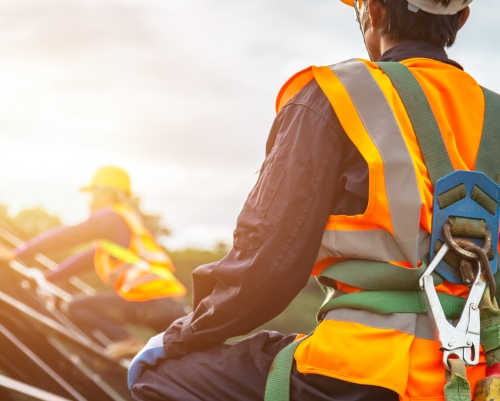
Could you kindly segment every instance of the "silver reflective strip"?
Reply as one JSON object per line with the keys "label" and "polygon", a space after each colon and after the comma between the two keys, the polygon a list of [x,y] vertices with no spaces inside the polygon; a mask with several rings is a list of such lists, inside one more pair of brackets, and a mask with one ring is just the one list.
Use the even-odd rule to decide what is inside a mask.
{"label": "silver reflective strip", "polygon": [[[150,262],[168,263],[169,259],[165,253],[161,251],[156,252],[150,251],[144,246],[143,239],[145,235],[149,236],[150,234],[145,228],[139,215],[129,207],[117,207],[116,211],[126,220],[127,224],[132,231],[132,240],[140,257]],[[126,249],[130,252],[133,252],[129,249]]]}
{"label": "silver reflective strip", "polygon": [[412,160],[393,112],[381,89],[364,63],[353,59],[330,67],[334,72],[347,90],[367,131],[380,153],[383,160],[387,195],[395,238],[399,248],[407,261],[416,267],[418,259],[418,236],[421,206],[421,200]]}
{"label": "silver reflective strip", "polygon": [[159,264],[164,263],[168,263],[170,259],[164,252],[160,251],[156,252],[147,250],[143,243],[142,237],[134,237],[134,244],[136,248],[139,255],[142,259],[152,263],[158,262]]}
{"label": "silver reflective strip", "polygon": [[412,335],[417,338],[429,340],[435,340],[433,327],[427,314],[405,313],[396,313],[384,315],[376,314],[368,311],[349,309],[336,309],[328,312],[323,320],[330,320],[357,323],[374,328],[383,329],[391,329]]}
{"label": "silver reflective strip", "polygon": [[[405,255],[403,255],[394,238],[385,230],[358,230],[354,231],[342,230],[325,230],[323,237],[321,246],[317,256],[317,261],[329,256],[354,258],[359,259],[365,259],[381,261],[401,261],[405,260]],[[418,251],[417,255],[419,260],[429,252],[430,244],[430,234],[424,230],[420,230],[418,242]]]}
{"label": "silver reflective strip", "polygon": [[108,277],[108,282],[114,284],[116,280],[120,277],[120,275],[129,269],[132,265],[127,263],[124,263],[120,265],[115,267],[111,272]]}
{"label": "silver reflective strip", "polygon": [[139,278],[132,279],[128,279],[123,283],[121,287],[122,291],[127,292],[129,292],[134,289],[138,286],[149,282],[156,281],[158,280],[158,276],[155,276],[157,275],[151,273],[151,274],[146,275]]}

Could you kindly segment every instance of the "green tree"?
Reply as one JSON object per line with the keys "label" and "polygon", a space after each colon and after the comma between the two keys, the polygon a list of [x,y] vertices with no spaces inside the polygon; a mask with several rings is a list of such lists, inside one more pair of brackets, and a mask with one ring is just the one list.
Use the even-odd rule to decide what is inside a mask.
{"label": "green tree", "polygon": [[13,223],[23,231],[29,239],[50,229],[61,225],[60,218],[49,213],[39,206],[35,208],[27,209],[23,210],[12,219]]}

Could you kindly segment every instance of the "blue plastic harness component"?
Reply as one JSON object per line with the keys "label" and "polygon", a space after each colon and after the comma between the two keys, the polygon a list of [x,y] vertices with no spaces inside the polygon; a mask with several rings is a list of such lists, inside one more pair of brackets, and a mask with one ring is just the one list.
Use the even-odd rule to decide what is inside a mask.
{"label": "blue plastic harness component", "polygon": [[[494,257],[490,262],[492,273],[496,273],[497,269],[499,230],[500,186],[483,173],[459,170],[454,172],[443,177],[436,182],[434,193],[433,215],[430,256],[432,261],[435,255],[436,242],[439,240],[444,243],[446,243],[442,228],[450,216],[458,217],[478,219],[484,220],[491,233],[492,247],[494,253]],[[441,209],[438,200],[438,196],[463,184],[466,189],[466,195],[452,204]],[[444,278],[452,283],[463,284],[462,278],[458,269],[449,265],[441,259],[435,270]],[[472,198],[472,191],[476,186],[497,203],[495,213],[492,214]],[[485,241],[480,239],[466,238],[483,247]]]}

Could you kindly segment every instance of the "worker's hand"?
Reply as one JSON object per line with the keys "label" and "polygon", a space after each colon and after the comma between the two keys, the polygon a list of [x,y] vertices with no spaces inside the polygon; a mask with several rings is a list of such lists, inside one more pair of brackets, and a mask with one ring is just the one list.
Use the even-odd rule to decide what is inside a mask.
{"label": "worker's hand", "polygon": [[164,351],[163,344],[163,339],[164,333],[162,332],[152,337],[145,346],[133,359],[128,370],[128,386],[130,390],[135,383],[140,378],[144,371],[149,366],[153,366],[160,360],[166,359],[167,357]]}
{"label": "worker's hand", "polygon": [[7,262],[8,262],[12,261],[15,257],[15,255],[13,251],[9,248],[5,247],[4,245],[0,244],[0,260]]}

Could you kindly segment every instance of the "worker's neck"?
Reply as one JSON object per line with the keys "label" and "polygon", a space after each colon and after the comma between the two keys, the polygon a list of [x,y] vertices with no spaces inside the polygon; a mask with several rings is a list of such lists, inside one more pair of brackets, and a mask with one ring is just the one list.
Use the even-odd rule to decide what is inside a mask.
{"label": "worker's neck", "polygon": [[377,60],[387,51],[402,42],[403,41],[397,41],[389,40],[384,37],[380,39],[380,40],[378,48],[375,53],[376,54],[371,54],[372,58],[372,60]]}

